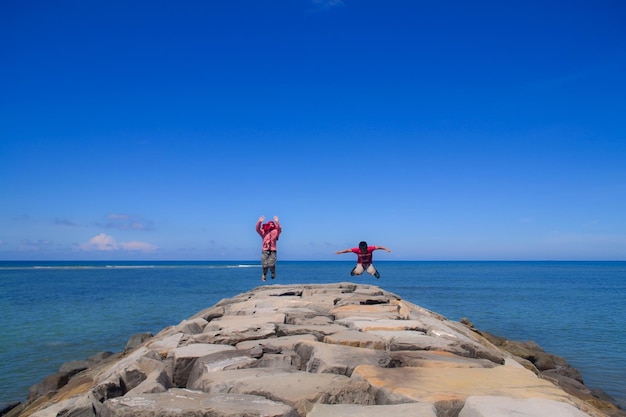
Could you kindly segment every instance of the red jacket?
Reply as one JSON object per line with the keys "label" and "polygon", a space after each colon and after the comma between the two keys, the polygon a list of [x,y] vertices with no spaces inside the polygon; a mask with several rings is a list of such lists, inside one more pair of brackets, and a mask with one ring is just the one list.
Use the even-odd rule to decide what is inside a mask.
{"label": "red jacket", "polygon": [[262,222],[258,221],[256,225],[256,230],[258,234],[262,237],[262,250],[264,251],[271,250],[275,251],[277,248],[277,241],[282,230],[279,222],[272,221],[276,226],[274,229],[266,230],[261,227]]}

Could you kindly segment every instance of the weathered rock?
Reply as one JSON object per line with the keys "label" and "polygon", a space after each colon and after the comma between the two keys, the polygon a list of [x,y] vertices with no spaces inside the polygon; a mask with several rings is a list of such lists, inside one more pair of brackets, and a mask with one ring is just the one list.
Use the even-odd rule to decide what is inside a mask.
{"label": "weathered rock", "polygon": [[176,332],[171,334],[166,331],[160,338],[156,337],[145,344],[145,348],[158,353],[162,357],[166,357],[169,351],[177,347],[185,335],[180,332]]}
{"label": "weathered rock", "polygon": [[588,417],[587,413],[583,412],[572,405],[563,402],[542,398],[517,398],[493,396],[472,396],[467,399],[463,408],[459,414],[459,417],[508,417],[513,415],[521,417],[553,417],[558,416],[581,417]]}
{"label": "weathered rock", "polygon": [[174,387],[174,385],[171,381],[171,379],[165,369],[160,370],[156,370],[146,375],[146,376],[138,385],[133,388],[128,390],[125,395],[134,396],[149,393],[156,393],[165,392],[169,389]]}
{"label": "weathered rock", "polygon": [[571,367],[566,360],[558,356],[547,353],[539,346],[535,342],[531,341],[522,342],[509,340],[501,337],[495,336],[487,332],[478,331],[476,332],[488,339],[491,343],[515,356],[520,357],[531,362],[539,371],[543,371],[551,369]]}
{"label": "weathered rock", "polygon": [[494,395],[518,398],[546,398],[567,403],[570,399],[566,393],[548,381],[539,378],[531,372],[519,367],[503,366],[488,368],[381,368],[363,364],[355,369],[352,377],[369,383],[374,390],[378,404],[389,404],[422,401],[436,403],[454,400],[464,401],[471,396]]}
{"label": "weathered rock", "polygon": [[32,414],[32,417],[56,417],[60,416],[75,417],[96,417],[99,413],[101,409],[101,404],[91,395],[87,394],[87,395],[78,396],[57,403],[49,407]]}
{"label": "weathered rock", "polygon": [[301,342],[296,346],[295,350],[301,358],[303,366],[303,370],[314,373],[331,373],[350,376],[357,366],[365,364],[382,367],[389,367],[391,362],[389,353],[377,350],[327,344],[319,342]]}
{"label": "weathered rock", "polygon": [[[156,372],[158,373],[152,377],[156,380],[163,378],[157,374],[165,372],[164,364],[162,364],[160,355],[156,352],[143,347],[139,348],[98,374],[98,378],[93,388],[92,392],[98,401],[102,402],[110,398],[114,398],[125,395],[129,391],[135,388],[147,379],[149,374]],[[171,384],[165,383],[165,387]]]}
{"label": "weathered rock", "polygon": [[127,367],[141,362],[142,358],[146,358],[161,361],[162,357],[158,351],[152,350],[146,347],[140,347],[120,357],[115,363],[108,364],[98,373],[96,378],[98,382],[111,378],[112,376],[121,372]]}
{"label": "weathered rock", "polygon": [[225,313],[225,308],[219,305],[215,305],[217,306],[210,307],[195,314],[191,319],[199,317],[202,318],[208,322],[209,322],[224,315]]}
{"label": "weathered rock", "polygon": [[346,330],[346,327],[337,324],[323,325],[308,325],[304,324],[300,325],[292,325],[284,324],[278,326],[276,334],[280,337],[309,334],[315,336],[316,340],[323,340],[324,337],[336,333],[341,332]]}
{"label": "weathered rock", "polygon": [[374,334],[353,330],[345,330],[325,336],[324,335],[323,342],[329,344],[333,344],[371,349],[382,350],[386,350],[386,343],[382,338]]}
{"label": "weathered rock", "polygon": [[259,368],[291,369],[301,369],[301,358],[295,351],[285,350],[278,354],[264,354],[252,367]]}
{"label": "weathered rock", "polygon": [[189,320],[184,320],[176,326],[176,330],[187,335],[191,335],[201,333],[208,323],[208,321],[201,317],[197,317]]}
{"label": "weathered rock", "polygon": [[259,360],[251,356],[251,350],[243,350],[233,349],[231,350],[226,350],[206,355],[197,359],[194,364],[185,383],[186,386],[191,387],[195,386],[198,380],[206,379],[204,377],[210,377],[210,374],[220,371],[247,368],[252,368]]}
{"label": "weathered rock", "polygon": [[235,345],[241,342],[251,340],[262,340],[276,335],[276,325],[273,323],[268,323],[264,325],[256,328],[251,328],[237,332],[230,333],[221,331],[205,332],[201,335],[199,335],[193,339],[193,343],[205,343],[226,344]]}
{"label": "weathered rock", "polygon": [[540,376],[546,379],[550,380],[561,387],[567,392],[571,394],[574,394],[580,398],[589,399],[593,398],[594,396],[591,390],[582,384],[582,382],[560,373],[555,369],[549,369],[551,370],[544,371],[540,373]]}
{"label": "weathered rock", "polygon": [[137,347],[153,337],[155,336],[151,333],[148,332],[144,333],[140,333],[132,335],[127,342],[127,343],[124,348],[124,351],[129,351]]}
{"label": "weathered rock", "polygon": [[421,321],[415,320],[383,319],[377,319],[358,317],[348,317],[346,318],[336,320],[336,323],[346,326],[350,329],[362,332],[383,331],[417,331],[425,334],[428,329]]}
{"label": "weathered rock", "polygon": [[4,402],[0,403],[0,416],[3,416],[20,405],[22,403],[19,401],[13,401],[9,402]]}
{"label": "weathered rock", "polygon": [[256,328],[264,326],[269,323],[276,324],[281,324],[285,322],[285,313],[269,313],[269,314],[251,315],[241,315],[223,316],[209,322],[205,328],[205,332],[219,331],[226,332],[236,332],[247,331],[252,328]]}
{"label": "weathered rock", "polygon": [[70,377],[88,368],[89,366],[87,360],[75,360],[77,361],[72,361],[64,363],[61,365],[58,371],[60,374],[64,374]]}
{"label": "weathered rock", "polygon": [[170,350],[167,355],[167,358],[171,360],[173,364],[173,369],[172,382],[179,387],[185,387],[187,380],[197,358],[226,350],[236,350],[233,346],[221,344],[197,344],[192,344]]}
{"label": "weathered rock", "polygon": [[391,361],[391,367],[395,368],[412,367],[421,367],[440,368],[444,367],[459,368],[491,368],[499,365],[491,361],[484,359],[476,359],[459,356],[449,352],[441,351],[394,351],[389,354]]}
{"label": "weathered rock", "polygon": [[219,394],[209,394],[182,389],[172,389],[166,393],[160,394],[147,394],[142,396],[126,397],[114,399],[105,402],[102,408],[101,417],[193,417],[201,416],[222,417],[252,417],[256,416],[279,417],[298,417],[297,413],[288,405],[270,400],[260,396],[217,393]]}
{"label": "weathered rock", "polygon": [[389,305],[391,301],[397,299],[389,294],[385,294],[380,291],[376,291],[378,292],[370,294],[360,293],[354,293],[349,297],[344,297],[335,304],[336,307],[341,307],[349,305]]}
{"label": "weathered rock", "polygon": [[290,312],[286,312],[286,317],[285,324],[302,325],[308,324],[315,325],[326,325],[334,323],[332,317],[328,316],[324,316],[316,314],[312,315],[300,311],[296,313]]}
{"label": "weathered rock", "polygon": [[338,320],[351,317],[372,317],[382,319],[398,320],[402,318],[400,314],[400,310],[399,306],[391,304],[365,305],[356,305],[353,304],[347,305],[330,309],[330,313]]}
{"label": "weathered rock", "polygon": [[55,391],[67,384],[69,380],[69,376],[65,374],[54,374],[46,377],[39,383],[32,386],[29,391],[28,399],[31,400],[47,394],[52,391]]}
{"label": "weathered rock", "polygon": [[309,334],[304,333],[302,334],[298,334],[291,336],[285,336],[273,338],[269,338],[262,341],[257,340],[240,342],[236,344],[237,349],[250,349],[258,345],[270,345],[286,350],[293,350],[296,344],[302,341],[314,341],[318,340],[316,336]]}
{"label": "weathered rock", "polygon": [[286,316],[282,313],[256,316],[223,316],[208,323],[204,329],[203,334],[205,343],[227,344],[234,345],[243,341],[265,339],[276,335],[276,326],[280,323],[284,323]]}
{"label": "weathered rock", "polygon": [[326,374],[315,374],[292,370],[288,371],[264,368],[257,369],[244,369],[207,373],[203,378],[190,381],[188,388],[209,393],[232,393],[256,395],[291,405],[302,415],[306,415],[306,411],[309,405],[318,402],[327,403],[374,404],[373,399],[369,393],[369,385],[353,381],[344,375]]}
{"label": "weathered rock", "polygon": [[87,359],[88,368],[91,368],[105,361],[111,360],[120,355],[113,352],[107,351],[103,351],[89,357]]}
{"label": "weathered rock", "polygon": [[436,409],[433,404],[427,403],[417,403],[386,405],[372,405],[368,406],[364,405],[342,404],[329,405],[316,403],[306,417],[385,417],[408,416],[431,417],[437,417]]}

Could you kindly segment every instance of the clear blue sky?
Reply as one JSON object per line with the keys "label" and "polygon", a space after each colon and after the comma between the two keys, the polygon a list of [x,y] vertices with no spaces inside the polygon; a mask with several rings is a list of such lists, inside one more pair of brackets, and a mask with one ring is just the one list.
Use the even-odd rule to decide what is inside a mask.
{"label": "clear blue sky", "polygon": [[258,260],[261,240],[253,229],[258,216],[279,216],[284,229],[279,245],[279,260],[353,260],[351,255],[334,256],[334,251],[357,245],[360,240],[393,249],[375,256],[380,260],[626,260],[626,3],[622,1],[370,1],[364,0],[180,1],[0,1],[0,260]]}

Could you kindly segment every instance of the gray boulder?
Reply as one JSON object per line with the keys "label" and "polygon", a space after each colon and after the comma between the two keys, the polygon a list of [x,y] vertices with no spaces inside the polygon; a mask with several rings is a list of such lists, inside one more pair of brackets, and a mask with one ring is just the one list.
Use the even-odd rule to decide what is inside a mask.
{"label": "gray boulder", "polygon": [[124,348],[124,351],[129,351],[137,347],[153,337],[155,336],[151,333],[147,332],[145,333],[138,333],[131,336],[127,342]]}
{"label": "gray boulder", "polygon": [[350,376],[356,367],[360,365],[367,364],[382,367],[389,367],[392,362],[388,353],[384,351],[354,347],[335,345],[318,342],[299,342],[296,347],[295,350],[301,358],[303,371],[315,373],[331,373]]}
{"label": "gray boulder", "polygon": [[222,417],[300,417],[291,406],[259,396],[223,393],[209,394],[183,389],[173,389],[165,393],[119,398],[106,401],[102,408],[101,417],[195,417],[201,416]]}

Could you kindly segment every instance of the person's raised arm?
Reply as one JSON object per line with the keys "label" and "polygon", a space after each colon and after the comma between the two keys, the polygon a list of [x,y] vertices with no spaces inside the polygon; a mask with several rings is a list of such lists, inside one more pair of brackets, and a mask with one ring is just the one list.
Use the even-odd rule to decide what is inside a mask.
{"label": "person's raised arm", "polygon": [[258,234],[262,236],[261,225],[265,218],[264,216],[260,216],[256,224],[256,230]]}
{"label": "person's raised arm", "polygon": [[387,252],[391,252],[391,250],[383,246],[375,246],[375,250],[385,250]]}
{"label": "person's raised arm", "polygon": [[279,236],[282,231],[282,228],[279,222],[279,220],[278,216],[274,216],[274,218],[273,218],[277,228],[278,234]]}

